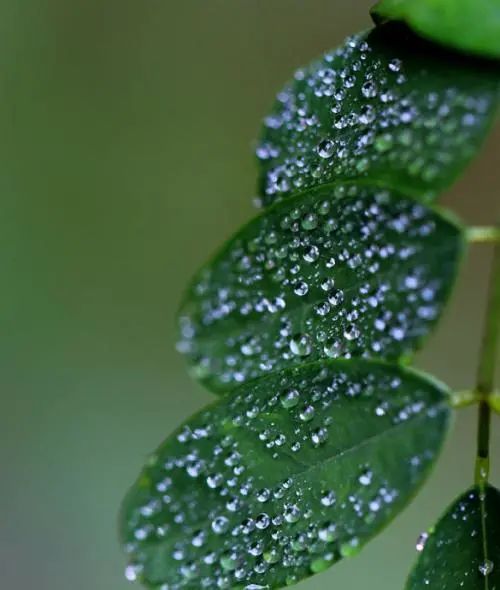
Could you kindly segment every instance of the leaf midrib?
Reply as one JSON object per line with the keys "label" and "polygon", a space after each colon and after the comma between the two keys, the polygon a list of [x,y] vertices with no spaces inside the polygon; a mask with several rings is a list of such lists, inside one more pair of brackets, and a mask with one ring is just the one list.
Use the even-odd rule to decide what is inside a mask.
{"label": "leaf midrib", "polygon": [[[215,326],[217,326],[217,338],[221,335],[230,334],[235,331],[235,327],[228,324],[232,321],[237,322],[237,327],[246,326],[259,323],[266,315],[252,316],[250,313],[248,316],[243,316],[236,318],[232,318],[227,316],[210,324],[203,323],[198,317],[196,321],[202,327],[204,332],[209,331]],[[286,309],[281,313],[271,314],[269,323],[273,323],[273,319],[279,319],[283,313],[289,312],[295,314],[297,311],[302,312],[309,310],[321,300],[319,299],[310,300],[306,302],[298,297],[296,298],[291,298],[291,303],[287,303]],[[427,254],[431,254],[437,250],[443,255],[457,253],[456,260],[458,263],[459,257],[459,253],[457,249],[451,246],[444,248],[441,246],[432,247],[428,249]],[[380,286],[382,282],[377,276],[373,275],[366,278],[364,282],[374,287]],[[196,342],[212,341],[214,339],[213,335],[198,334],[196,338]],[[343,292],[349,294],[359,288],[359,284],[357,283],[347,287],[342,287]],[[197,303],[203,299],[198,296],[192,299]],[[197,304],[195,313],[199,313],[200,308]],[[390,275],[394,280],[398,275]],[[187,299],[185,304],[189,304],[189,299]]]}
{"label": "leaf midrib", "polygon": [[[484,564],[488,559],[488,543],[486,525],[486,506],[485,504],[488,497],[488,490],[486,489],[485,491],[479,490],[478,495],[480,506],[481,532],[482,540],[483,562]],[[489,582],[487,574],[486,576],[483,576],[484,586],[484,590],[489,590]]]}
{"label": "leaf midrib", "polygon": [[425,411],[412,419],[400,423],[395,425],[391,425],[387,428],[376,433],[349,447],[342,450],[322,461],[313,463],[306,464],[298,461],[296,457],[282,450],[282,454],[290,458],[297,464],[303,465],[305,468],[294,473],[294,475],[302,476],[310,471],[314,471],[316,468],[333,463],[339,459],[352,453],[356,452],[382,438],[384,438],[389,434],[393,434],[403,428],[411,424],[414,426],[419,423],[430,419],[426,413],[429,409],[434,408],[440,412],[445,411],[450,416],[450,407],[445,398],[438,403],[426,406]]}
{"label": "leaf midrib", "polygon": [[[341,458],[360,450],[378,440],[385,437],[389,434],[393,434],[403,428],[408,426],[410,422],[405,421],[385,429],[373,435],[350,447],[345,449],[323,461],[311,464],[307,464],[297,461],[297,458],[292,456],[287,453],[282,453],[290,458],[297,464],[303,465],[305,468],[299,471],[294,472],[290,475],[297,476],[304,476],[304,474],[312,472],[321,466],[328,465],[337,461]],[[448,410],[447,414],[450,415],[450,408],[444,398],[437,403],[425,407],[427,411],[431,408],[434,408],[441,412]],[[423,421],[429,420],[429,416],[424,412],[414,418],[410,423],[414,426]],[[156,551],[165,546],[170,546],[171,541],[168,540],[150,545]],[[208,514],[202,521],[197,521],[200,526],[202,522],[206,524],[209,522]],[[269,486],[273,483],[262,482]],[[444,430],[441,438],[444,438]]]}

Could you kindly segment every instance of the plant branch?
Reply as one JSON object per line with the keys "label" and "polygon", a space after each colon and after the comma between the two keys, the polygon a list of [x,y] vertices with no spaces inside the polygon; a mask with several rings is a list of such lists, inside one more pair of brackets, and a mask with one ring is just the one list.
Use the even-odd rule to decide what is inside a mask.
{"label": "plant branch", "polygon": [[489,396],[489,404],[493,411],[499,413],[500,415],[500,392],[498,391],[496,392],[495,392]]}
{"label": "plant branch", "polygon": [[[489,299],[486,313],[484,333],[481,349],[476,385],[476,391],[480,400],[479,404],[476,469],[476,483],[482,486],[488,481],[489,473],[489,457],[490,437],[491,409],[488,398],[494,393],[494,383],[500,335],[500,241],[494,250],[489,289]],[[500,227],[496,230],[500,231]]]}
{"label": "plant branch", "polygon": [[486,226],[477,226],[468,228],[467,233],[467,240],[472,243],[500,243],[500,227]]}
{"label": "plant branch", "polygon": [[460,391],[452,392],[451,396],[450,401],[451,406],[455,409],[459,409],[471,406],[477,404],[481,399],[478,394],[476,390],[466,390]]}

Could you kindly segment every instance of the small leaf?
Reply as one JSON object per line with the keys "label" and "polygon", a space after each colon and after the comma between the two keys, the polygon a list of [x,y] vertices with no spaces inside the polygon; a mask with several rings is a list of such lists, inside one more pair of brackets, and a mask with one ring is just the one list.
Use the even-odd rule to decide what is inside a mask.
{"label": "small leaf", "polygon": [[323,570],[344,557],[354,554],[406,506],[426,477],[442,445],[450,417],[449,393],[444,387],[419,374],[403,368],[365,360],[340,360],[309,364],[248,383],[191,418],[155,452],[124,502],[121,521],[123,543],[128,556],[127,576],[154,588],[230,589],[280,588]]}
{"label": "small leaf", "polygon": [[372,15],[376,22],[391,20],[403,21],[420,34],[432,40],[465,52],[496,58],[500,58],[500,0],[380,0],[372,10]]}
{"label": "small leaf", "polygon": [[492,410],[500,414],[500,392],[495,392],[490,395],[488,402]]}
{"label": "small leaf", "polygon": [[496,110],[500,70],[498,66],[447,52],[414,36],[409,30],[387,24],[370,32],[353,36],[341,47],[296,73],[293,81],[279,95],[272,113],[267,117],[257,152],[261,170],[260,193],[264,205],[309,188],[341,180],[364,178],[368,181],[424,199],[434,197],[456,179],[472,156],[476,154],[492,122]]}
{"label": "small leaf", "polygon": [[395,359],[414,350],[435,324],[452,288],[464,246],[462,232],[456,225],[430,209],[398,194],[367,186],[343,184],[282,202],[255,219],[236,235],[195,278],[181,307],[179,320],[181,335],[179,349],[188,357],[192,374],[213,391],[225,391],[244,381],[295,365],[324,358],[367,356]]}
{"label": "small leaf", "polygon": [[500,588],[500,491],[492,487],[487,487],[483,493],[477,488],[471,489],[454,502],[438,523],[426,542],[418,544],[418,548],[423,551],[407,582],[406,589],[411,590],[437,589],[442,590],[494,590]]}

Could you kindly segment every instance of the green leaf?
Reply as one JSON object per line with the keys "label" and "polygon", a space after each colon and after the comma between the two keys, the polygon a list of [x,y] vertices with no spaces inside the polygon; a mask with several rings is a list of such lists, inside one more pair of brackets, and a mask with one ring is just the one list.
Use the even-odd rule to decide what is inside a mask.
{"label": "green leaf", "polygon": [[257,153],[260,160],[261,177],[259,190],[264,205],[311,187],[347,179],[362,179],[427,200],[434,197],[451,184],[478,150],[494,118],[498,97],[499,67],[486,62],[449,53],[416,37],[408,29],[393,25],[388,25],[351,38],[341,47],[296,73],[294,79],[279,95],[271,114],[266,119]]}
{"label": "green leaf", "polygon": [[377,23],[389,19],[403,21],[418,33],[432,40],[468,53],[500,58],[500,0],[380,0],[372,10],[372,15]]}
{"label": "green leaf", "polygon": [[407,590],[433,589],[446,590],[494,590],[500,588],[500,491],[492,487],[487,487],[483,493],[477,488],[471,489],[458,499],[448,510],[437,524],[434,530],[423,545],[427,535],[423,535],[416,547],[423,551],[405,586]]}
{"label": "green leaf", "polygon": [[489,396],[489,404],[492,410],[500,414],[500,392],[495,392]]}
{"label": "green leaf", "polygon": [[186,296],[179,315],[181,337],[179,348],[188,358],[193,375],[214,391],[225,391],[244,381],[295,365],[324,358],[367,356],[396,359],[414,350],[435,324],[447,300],[455,279],[464,246],[462,231],[458,226],[427,207],[399,194],[368,186],[342,184],[281,202],[248,224],[197,274]]}
{"label": "green leaf", "polygon": [[157,589],[279,588],[321,571],[343,558],[354,554],[406,506],[427,475],[443,443],[451,413],[446,387],[408,369],[367,360],[337,360],[306,365],[242,385],[232,396],[226,396],[186,421],[153,455],[123,504],[120,532],[128,558],[127,578],[139,578],[144,584]]}

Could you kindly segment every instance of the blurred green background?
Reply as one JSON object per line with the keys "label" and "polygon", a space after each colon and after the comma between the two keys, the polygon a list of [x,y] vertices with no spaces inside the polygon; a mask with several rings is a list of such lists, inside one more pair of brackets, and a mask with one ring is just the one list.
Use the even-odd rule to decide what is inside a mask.
{"label": "blurred green background", "polygon": [[[367,0],[319,0],[1,0],[0,9],[0,267],[3,276],[0,294],[0,583],[2,590],[120,590],[129,587],[123,576],[124,563],[116,539],[116,516],[121,498],[148,454],[179,422],[211,398],[188,378],[182,359],[175,353],[174,313],[187,279],[212,250],[254,213],[251,206],[256,177],[252,141],[275,93],[296,67],[342,41],[345,36],[370,25]],[[329,588],[399,590],[415,554],[415,538],[472,479],[475,412],[463,411],[431,482],[399,520],[356,558],[298,586],[305,590]],[[469,256],[454,301],[418,364],[460,389],[473,382],[483,313],[490,248],[480,245]],[[472,223],[491,223],[500,199],[500,133],[497,128],[481,156],[444,201]],[[500,485],[500,454],[496,453],[492,480]],[[493,446],[500,452],[500,419],[496,419]]]}

